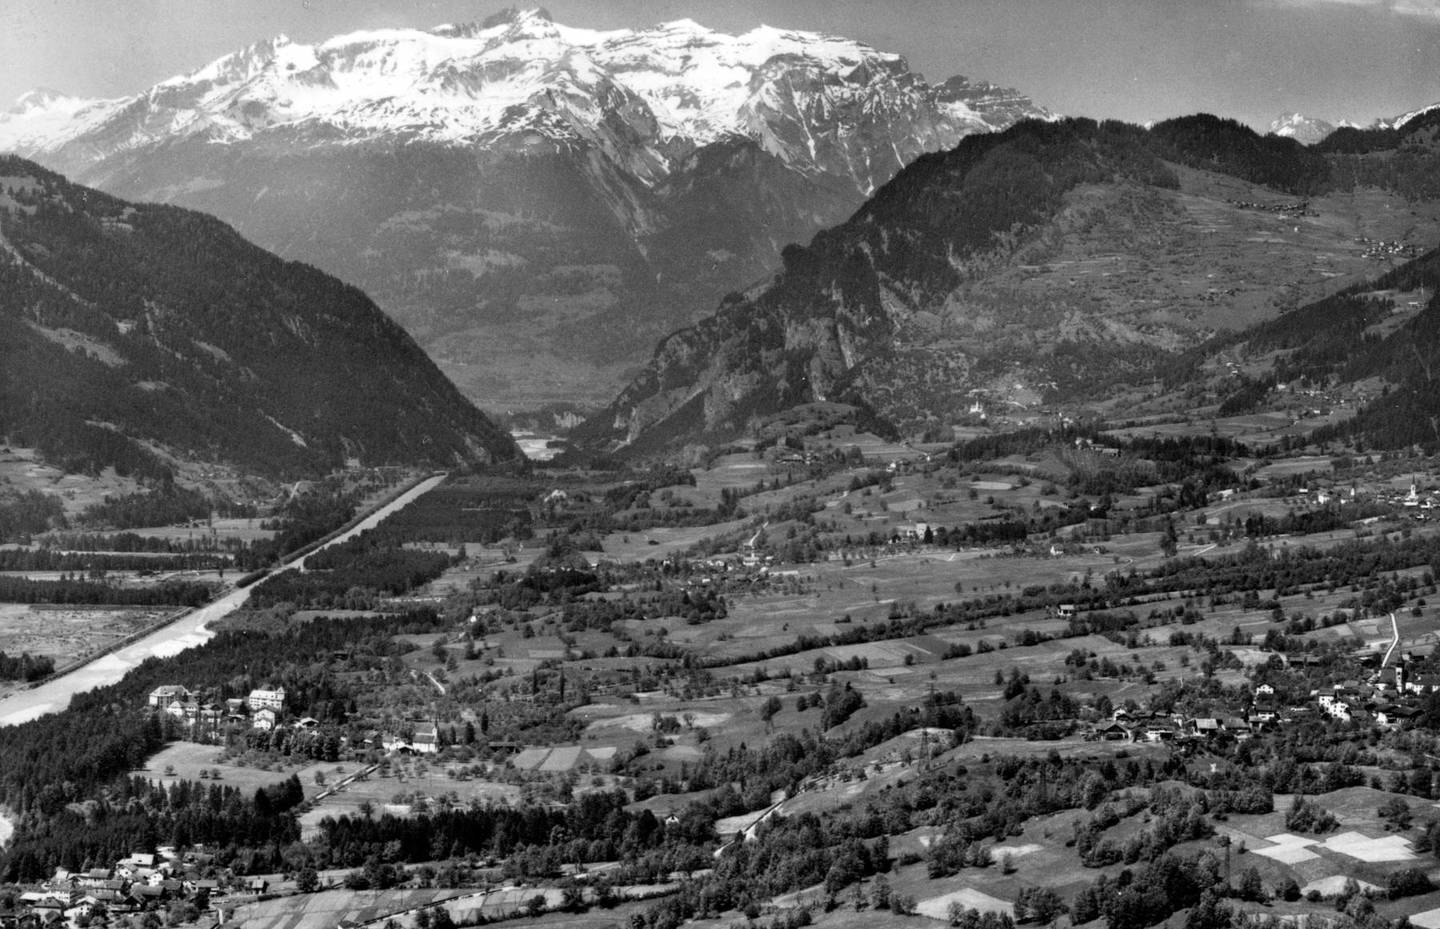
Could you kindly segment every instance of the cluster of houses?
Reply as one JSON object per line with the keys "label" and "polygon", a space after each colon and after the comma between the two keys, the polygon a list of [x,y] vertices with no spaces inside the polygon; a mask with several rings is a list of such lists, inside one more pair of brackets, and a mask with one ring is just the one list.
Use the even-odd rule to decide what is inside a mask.
{"label": "cluster of houses", "polygon": [[229,895],[232,889],[247,895],[263,894],[270,888],[263,878],[250,878],[234,888],[203,875],[211,857],[199,846],[182,856],[173,847],[161,846],[156,853],[134,853],[109,867],[98,867],[75,873],[61,868],[38,888],[19,894],[12,909],[0,909],[0,926],[4,929],[29,923],[36,916],[42,926],[62,923],[75,927],[103,914],[116,915],[166,908],[177,902],[189,902],[202,911],[223,906],[221,901],[240,902]]}
{"label": "cluster of houses", "polygon": [[1404,728],[1423,712],[1417,704],[1425,694],[1440,692],[1440,673],[1414,673],[1412,661],[1403,661],[1390,668],[1380,670],[1368,682],[1347,681],[1313,691],[1308,705],[1283,705],[1271,684],[1261,683],[1255,687],[1251,703],[1240,716],[1190,717],[1178,714],[1133,714],[1118,708],[1112,717],[1093,724],[1086,737],[1093,740],[1145,742],[1201,743],[1219,739],[1242,741],[1251,737],[1255,731],[1307,717],[1323,717],[1346,722],[1356,721],[1388,729]]}
{"label": "cluster of houses", "polygon": [[1374,240],[1364,236],[1356,237],[1356,242],[1364,247],[1362,257],[1376,260],[1403,259],[1415,258],[1419,253],[1418,247],[1401,241],[1379,240]]}
{"label": "cluster of houses", "polygon": [[1283,203],[1265,203],[1232,199],[1227,199],[1227,203],[1239,208],[1289,216],[1318,216],[1319,214],[1311,209],[1309,201],[1303,201]]}
{"label": "cluster of houses", "polygon": [[[284,710],[286,693],[284,687],[253,689],[246,698],[229,698],[222,705],[198,701],[197,695],[182,685],[168,684],[156,688],[148,695],[148,706],[154,711],[167,714],[193,730],[213,736],[228,726],[245,726],[264,731],[274,730],[279,724]],[[318,720],[304,719],[295,724],[301,728],[309,728],[318,725]]]}
{"label": "cluster of houses", "polygon": [[[148,696],[148,706],[152,711],[167,714],[182,724],[193,736],[201,739],[217,737],[227,729],[246,728],[267,732],[286,727],[301,732],[317,730],[321,724],[316,718],[285,719],[286,690],[282,687],[253,689],[246,697],[226,699],[223,705],[199,702],[194,693],[182,685],[168,684],[156,688]],[[374,729],[354,742],[352,748],[404,754],[435,754],[442,748],[442,742],[435,722],[422,720],[397,733],[383,733]],[[342,735],[342,744],[349,741]]]}
{"label": "cluster of houses", "polygon": [[1113,717],[1095,723],[1085,737],[1094,740],[1185,744],[1197,744],[1221,738],[1241,740],[1250,738],[1255,727],[1243,717],[1189,717],[1182,714],[1132,714],[1123,709],[1116,709]]}
{"label": "cluster of houses", "polygon": [[1371,722],[1384,728],[1401,728],[1422,713],[1417,704],[1420,698],[1431,693],[1440,692],[1440,675],[1432,672],[1416,673],[1411,656],[1407,655],[1405,659],[1388,669],[1383,669],[1366,683],[1348,681],[1319,690],[1314,695],[1319,712],[1329,717],[1343,721]]}
{"label": "cluster of houses", "polygon": [[1323,506],[1333,501],[1339,502],[1356,500],[1362,496],[1393,505],[1420,519],[1440,506],[1440,495],[1433,490],[1421,491],[1413,480],[1406,492],[1389,489],[1360,488],[1352,487],[1345,489],[1322,486],[1300,488],[1296,494],[1304,501]]}

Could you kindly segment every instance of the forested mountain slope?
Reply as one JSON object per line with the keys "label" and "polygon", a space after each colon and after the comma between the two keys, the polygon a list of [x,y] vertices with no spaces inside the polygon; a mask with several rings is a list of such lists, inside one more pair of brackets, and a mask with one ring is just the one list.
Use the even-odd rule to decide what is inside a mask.
{"label": "forested mountain slope", "polygon": [[411,339],[360,291],[304,264],[285,261],[247,242],[213,217],[175,207],[132,204],[78,185],[21,158],[0,156],[0,433],[11,443],[36,447],[69,470],[96,471],[112,465],[122,472],[161,477],[168,457],[233,464],[253,473],[277,477],[323,473],[351,458],[367,464],[402,463],[440,466],[518,457],[514,442],[460,395]]}
{"label": "forested mountain slope", "polygon": [[755,417],[814,400],[848,401],[902,431],[949,424],[976,407],[1008,410],[1096,402],[1165,375],[1180,354],[1225,331],[1240,331],[1373,276],[1386,261],[1433,246],[1440,221],[1421,165],[1437,161],[1429,130],[1417,119],[1389,148],[1343,155],[1309,149],[1290,139],[1260,135],[1234,122],[1201,114],[1148,128],[1083,120],[1022,123],[1002,133],[967,138],[951,151],[923,156],[879,191],[850,220],[784,252],[784,265],[770,284],[728,299],[712,317],[663,341],[646,370],[582,430],[582,439],[643,452],[734,435]]}

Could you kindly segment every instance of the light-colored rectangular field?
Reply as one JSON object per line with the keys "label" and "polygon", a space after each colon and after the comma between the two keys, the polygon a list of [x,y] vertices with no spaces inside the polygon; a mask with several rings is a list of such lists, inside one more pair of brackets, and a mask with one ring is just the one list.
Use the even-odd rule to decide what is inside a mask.
{"label": "light-colored rectangular field", "polygon": [[1422,927],[1422,929],[1440,929],[1440,908],[1436,908],[1419,913],[1408,917],[1409,923],[1414,926]]}
{"label": "light-colored rectangular field", "polygon": [[[1346,883],[1353,878],[1343,874],[1338,874],[1310,882],[1301,888],[1302,895],[1308,895],[1311,891],[1315,891],[1325,898],[1339,896],[1344,890]],[[1376,885],[1356,879],[1356,882],[1362,892],[1376,892],[1382,889]],[[1410,920],[1412,924],[1425,925],[1416,921],[1416,917],[1412,916]],[[1437,923],[1428,929],[1440,929],[1440,918]],[[1430,911],[1440,917],[1440,910]]]}
{"label": "light-colored rectangular field", "polygon": [[1321,857],[1306,847],[1315,844],[1315,840],[1285,833],[1266,837],[1267,841],[1274,843],[1271,847],[1251,849],[1257,854],[1291,865]]}
{"label": "light-colored rectangular field", "polygon": [[1367,862],[1380,862],[1413,860],[1417,857],[1412,849],[1408,840],[1400,836],[1394,835],[1377,838],[1369,838],[1358,832],[1345,832],[1325,839],[1324,848]]}
{"label": "light-colored rectangular field", "polygon": [[952,902],[958,902],[967,908],[985,912],[999,913],[1014,918],[1014,906],[1009,902],[970,888],[962,889],[927,899],[919,903],[916,908],[918,913],[933,919],[948,920],[949,908]]}
{"label": "light-colored rectangular field", "polygon": [[583,751],[579,746],[557,747],[551,751],[548,756],[539,766],[539,770],[546,771],[569,771],[579,759]]}

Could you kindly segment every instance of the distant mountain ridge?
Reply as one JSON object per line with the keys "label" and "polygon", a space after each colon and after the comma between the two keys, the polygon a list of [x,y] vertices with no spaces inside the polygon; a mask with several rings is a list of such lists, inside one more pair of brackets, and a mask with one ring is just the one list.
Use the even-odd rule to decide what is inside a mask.
{"label": "distant mountain ridge", "polygon": [[74,183],[17,156],[0,156],[0,433],[10,442],[36,447],[65,470],[97,472],[105,468],[159,478],[176,462],[218,463],[274,479],[319,475],[353,460],[365,465],[397,464],[445,467],[519,458],[515,443],[459,394],[411,339],[358,290],[310,267],[280,259],[243,240],[234,230],[209,216],[169,206],[132,204]]}
{"label": "distant mountain ridge", "polygon": [[542,11],[511,10],[480,23],[353,33],[308,46],[277,36],[127,98],[85,101],[47,92],[29,95],[0,120],[0,150],[12,150],[126,198],[170,202],[211,212],[281,255],[305,260],[362,287],[410,330],[470,395],[501,404],[586,400],[613,390],[656,340],[728,291],[748,285],[775,266],[780,248],[839,221],[918,154],[1047,113],[1016,91],[958,77],[930,85],[898,56],[840,37],[763,26],[734,37],[685,20],[640,30],[592,31],[556,24]]}
{"label": "distant mountain ridge", "polygon": [[1334,123],[1321,119],[1304,116],[1297,112],[1285,113],[1271,123],[1268,130],[1271,134],[1293,139],[1306,145],[1315,145],[1321,143],[1338,129],[1342,128],[1360,131],[1368,130],[1400,130],[1412,122],[1440,109],[1440,102],[1419,108],[1394,117],[1374,119],[1367,128],[1347,121]]}

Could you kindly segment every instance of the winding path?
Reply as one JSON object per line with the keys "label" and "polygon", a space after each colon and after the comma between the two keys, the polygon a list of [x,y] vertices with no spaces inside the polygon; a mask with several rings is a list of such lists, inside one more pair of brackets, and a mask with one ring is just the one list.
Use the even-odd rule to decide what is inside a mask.
{"label": "winding path", "polygon": [[[117,682],[132,669],[150,657],[167,657],[209,641],[215,634],[210,624],[242,606],[248,598],[251,587],[231,590],[218,599],[187,613],[133,642],[29,690],[18,692],[0,702],[0,726],[20,724],[66,708],[75,694]],[[433,475],[378,508],[348,530],[320,548],[343,542],[377,525],[381,520],[402,508],[443,481],[445,475]],[[284,567],[302,567],[310,552],[286,562]]]}

